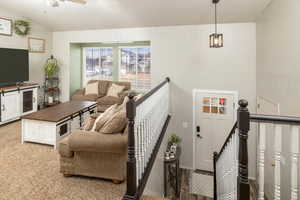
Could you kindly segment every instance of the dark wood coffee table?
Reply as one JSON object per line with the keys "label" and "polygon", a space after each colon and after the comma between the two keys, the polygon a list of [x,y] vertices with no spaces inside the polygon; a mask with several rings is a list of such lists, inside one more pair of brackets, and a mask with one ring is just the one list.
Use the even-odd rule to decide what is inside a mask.
{"label": "dark wood coffee table", "polygon": [[97,112],[97,102],[81,101],[71,101],[69,102],[63,103],[52,107],[46,108],[37,112],[26,115],[22,117],[22,143],[27,142],[32,142],[45,144],[52,145],[56,148],[57,144],[60,140],[68,135],[75,129],[82,127],[84,121],[89,118],[90,114]]}

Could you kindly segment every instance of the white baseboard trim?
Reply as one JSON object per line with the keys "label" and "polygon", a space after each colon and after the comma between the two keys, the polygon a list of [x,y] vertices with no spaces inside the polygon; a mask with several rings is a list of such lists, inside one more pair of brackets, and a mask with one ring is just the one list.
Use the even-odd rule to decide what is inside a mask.
{"label": "white baseboard trim", "polygon": [[182,165],[180,165],[180,168],[184,169],[193,170],[194,170],[193,167]]}

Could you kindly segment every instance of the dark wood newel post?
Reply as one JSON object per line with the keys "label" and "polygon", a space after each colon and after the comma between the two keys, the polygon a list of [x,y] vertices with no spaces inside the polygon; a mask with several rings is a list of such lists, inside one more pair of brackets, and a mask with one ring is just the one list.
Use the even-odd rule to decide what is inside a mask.
{"label": "dark wood newel post", "polygon": [[216,165],[218,154],[217,152],[214,152],[213,159],[214,176],[214,200],[217,200],[217,174]]}
{"label": "dark wood newel post", "polygon": [[239,134],[239,140],[238,167],[237,190],[238,200],[249,200],[250,198],[250,187],[248,177],[248,146],[247,142],[248,138],[248,132],[250,128],[250,121],[249,112],[247,107],[249,103],[245,100],[240,100],[239,102],[239,106],[240,106],[237,112],[237,123]]}
{"label": "dark wood newel post", "polygon": [[123,199],[126,200],[134,200],[136,199],[135,195],[136,195],[137,188],[136,175],[136,166],[135,149],[135,145],[134,126],[134,122],[136,114],[136,107],[134,99],[134,94],[132,93],[128,95],[129,99],[129,100],[126,106],[127,115],[128,121],[128,151],[127,172],[127,189],[126,194]]}

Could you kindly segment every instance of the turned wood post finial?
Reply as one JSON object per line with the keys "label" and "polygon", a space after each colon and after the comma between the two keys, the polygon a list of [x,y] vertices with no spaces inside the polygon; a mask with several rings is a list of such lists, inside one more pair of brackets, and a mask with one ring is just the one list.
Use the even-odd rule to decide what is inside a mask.
{"label": "turned wood post finial", "polygon": [[248,101],[244,99],[241,99],[241,101],[240,99],[238,103],[241,108],[247,108],[248,104]]}

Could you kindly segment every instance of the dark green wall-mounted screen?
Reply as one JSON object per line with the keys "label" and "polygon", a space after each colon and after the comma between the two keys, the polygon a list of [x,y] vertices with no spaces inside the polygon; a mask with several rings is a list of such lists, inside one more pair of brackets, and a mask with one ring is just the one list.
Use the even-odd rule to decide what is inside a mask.
{"label": "dark green wall-mounted screen", "polygon": [[18,82],[28,81],[29,79],[29,55],[28,50],[18,49],[14,49],[0,48],[0,84],[10,84]]}

